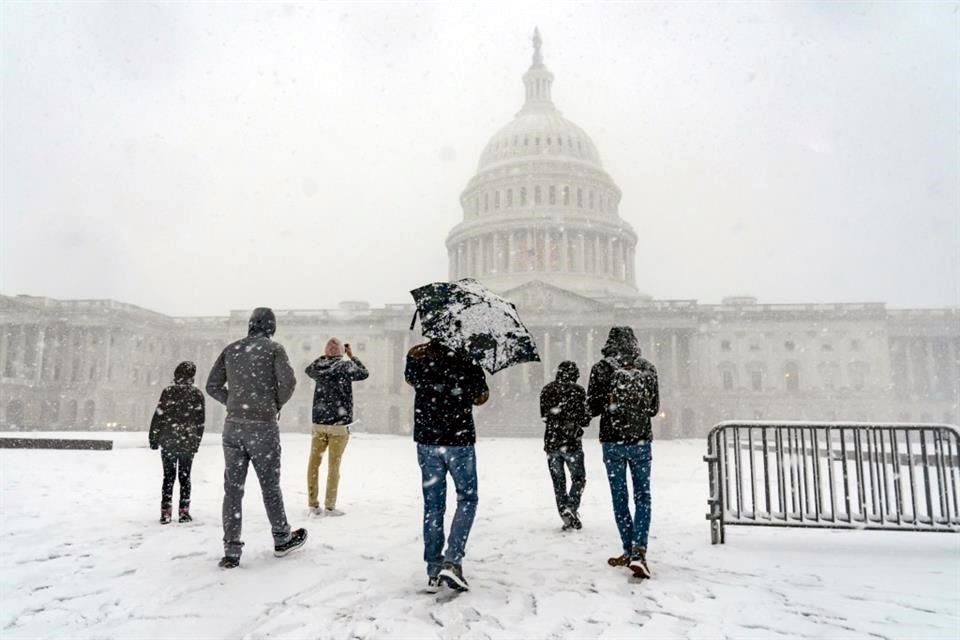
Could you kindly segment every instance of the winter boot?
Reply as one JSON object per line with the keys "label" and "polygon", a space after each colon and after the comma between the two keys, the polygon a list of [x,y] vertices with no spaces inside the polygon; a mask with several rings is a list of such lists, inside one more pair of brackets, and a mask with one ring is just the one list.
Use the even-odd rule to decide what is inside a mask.
{"label": "winter boot", "polygon": [[624,567],[629,565],[631,560],[631,556],[625,553],[617,557],[612,557],[608,559],[608,565],[612,567]]}
{"label": "winter boot", "polygon": [[238,568],[240,562],[238,557],[225,556],[218,562],[218,567],[226,569]]}
{"label": "winter boot", "polygon": [[573,512],[568,508],[566,508],[561,511],[560,515],[563,523],[562,528],[563,531],[567,531],[571,529],[575,528],[575,521]]}
{"label": "winter boot", "polygon": [[189,507],[180,507],[179,512],[179,517],[178,519],[179,523],[187,523],[192,522],[192,518],[189,512]]}
{"label": "winter boot", "polygon": [[162,507],[161,511],[160,524],[164,525],[171,523],[172,519],[172,507]]}
{"label": "winter boot", "polygon": [[440,588],[440,582],[438,576],[429,576],[427,584],[424,590],[425,593],[430,594],[435,594],[439,592]]}
{"label": "winter boot", "polygon": [[284,543],[275,546],[274,557],[283,557],[301,547],[305,544],[307,537],[307,531],[303,527],[292,532],[290,538]]}
{"label": "winter boot", "polygon": [[635,578],[644,579],[651,579],[651,573],[646,562],[645,555],[646,550],[642,547],[638,547],[631,555],[631,556],[628,566]]}
{"label": "winter boot", "polygon": [[445,561],[439,575],[439,582],[457,591],[465,592],[469,590],[469,585],[463,576],[461,564]]}
{"label": "winter boot", "polygon": [[579,516],[578,512],[574,511],[575,510],[570,510],[570,516],[572,528],[576,530],[582,530],[582,523]]}

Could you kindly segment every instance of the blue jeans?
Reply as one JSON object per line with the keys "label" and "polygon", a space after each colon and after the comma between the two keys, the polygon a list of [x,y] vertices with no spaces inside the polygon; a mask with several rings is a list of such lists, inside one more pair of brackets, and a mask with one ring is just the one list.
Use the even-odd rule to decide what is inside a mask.
{"label": "blue jeans", "polygon": [[[417,444],[418,462],[421,470],[424,505],[423,533],[424,537],[424,560],[427,565],[428,576],[436,576],[440,571],[444,561],[460,564],[465,554],[465,548],[474,519],[478,500],[475,450],[473,446],[449,447]],[[452,522],[445,554],[443,549],[445,541],[444,518],[446,504],[447,472],[452,476],[457,494],[457,508]]]}
{"label": "blue jeans", "polygon": [[[614,513],[625,554],[631,554],[635,548],[647,546],[651,515],[650,475],[652,455],[651,444],[647,442],[635,444],[602,443],[603,458],[611,491]],[[627,480],[627,468],[632,478],[634,506],[634,516],[630,514]]]}

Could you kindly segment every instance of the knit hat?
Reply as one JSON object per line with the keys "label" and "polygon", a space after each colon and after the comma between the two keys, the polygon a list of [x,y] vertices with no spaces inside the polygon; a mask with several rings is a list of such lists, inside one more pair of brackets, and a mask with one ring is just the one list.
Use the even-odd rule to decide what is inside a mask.
{"label": "knit hat", "polygon": [[343,343],[337,338],[333,337],[328,340],[325,347],[324,354],[328,357],[339,357],[344,355]]}

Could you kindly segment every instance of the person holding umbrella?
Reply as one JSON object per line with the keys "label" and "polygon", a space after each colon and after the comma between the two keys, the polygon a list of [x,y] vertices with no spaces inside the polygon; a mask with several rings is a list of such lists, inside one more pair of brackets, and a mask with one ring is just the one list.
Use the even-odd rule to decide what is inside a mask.
{"label": "person holding umbrella", "polygon": [[[477,507],[476,434],[472,407],[484,404],[489,397],[484,368],[492,374],[513,364],[539,360],[532,338],[519,319],[514,306],[470,278],[450,283],[432,283],[411,292],[417,305],[414,321],[420,317],[422,333],[430,341],[413,347],[406,357],[405,379],[415,390],[414,436],[422,478],[424,553],[428,578],[426,592],[435,593],[443,584],[459,592],[470,589],[462,570],[462,561]],[[457,493],[457,508],[447,537],[443,531],[448,473],[452,477]]]}

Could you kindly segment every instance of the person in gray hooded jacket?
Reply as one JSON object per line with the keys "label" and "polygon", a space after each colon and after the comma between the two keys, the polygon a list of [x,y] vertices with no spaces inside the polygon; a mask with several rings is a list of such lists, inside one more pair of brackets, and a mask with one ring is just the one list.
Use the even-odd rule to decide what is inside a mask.
{"label": "person in gray hooded jacket", "polygon": [[286,516],[280,485],[281,449],[278,422],[280,410],[292,396],[296,383],[295,377],[284,347],[271,339],[276,330],[276,317],[269,308],[258,308],[253,311],[248,324],[248,336],[227,346],[217,359],[209,375],[205,391],[227,407],[227,413],[222,437],[225,465],[222,516],[224,532],[224,558],[219,562],[222,568],[233,568],[238,566],[242,548],[242,503],[247,472],[251,462],[258,477],[265,508],[271,524],[276,557],[281,557],[302,546],[308,533],[302,528],[292,532]]}

